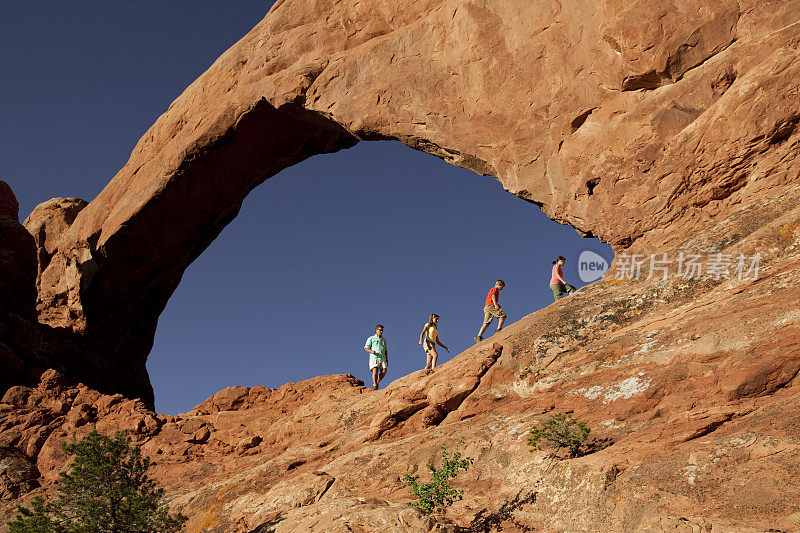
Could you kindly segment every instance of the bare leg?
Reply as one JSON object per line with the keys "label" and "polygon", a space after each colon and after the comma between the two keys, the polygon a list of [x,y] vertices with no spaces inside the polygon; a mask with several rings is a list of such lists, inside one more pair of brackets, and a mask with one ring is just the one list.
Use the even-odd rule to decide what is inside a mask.
{"label": "bare leg", "polygon": [[430,357],[431,359],[431,363],[430,368],[432,371],[435,367],[437,362],[438,356],[435,347],[430,350],[429,358]]}
{"label": "bare leg", "polygon": [[426,350],[426,364],[424,368],[425,369],[429,369],[431,368],[432,358],[430,351],[431,350]]}
{"label": "bare leg", "polygon": [[378,384],[385,376],[386,372],[386,368],[382,368],[380,371],[380,373],[378,379]]}
{"label": "bare leg", "polygon": [[481,328],[477,336],[480,337],[482,337],[489,325],[489,323],[484,323]]}
{"label": "bare leg", "polygon": [[506,317],[501,317],[499,320],[497,328],[497,331],[500,331],[502,328],[505,321]]}
{"label": "bare leg", "polygon": [[380,368],[376,367],[372,369],[373,388],[377,390],[379,382],[380,381],[379,374],[379,369]]}

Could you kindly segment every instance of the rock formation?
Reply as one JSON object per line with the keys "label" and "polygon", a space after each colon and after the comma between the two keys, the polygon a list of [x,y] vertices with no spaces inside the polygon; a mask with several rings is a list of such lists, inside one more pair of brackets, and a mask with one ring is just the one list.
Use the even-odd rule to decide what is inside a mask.
{"label": "rock formation", "polygon": [[18,221],[18,201],[6,182],[0,181],[0,293],[2,300],[0,307],[0,368],[4,369],[0,375],[0,390],[4,391],[11,385],[38,379],[38,375],[30,375],[30,357],[40,342],[37,334],[35,305],[36,293],[36,255],[35,243],[31,236]]}
{"label": "rock formation", "polygon": [[[434,2],[352,3],[327,1],[279,2],[252,31],[226,52],[168,108],[137,144],[127,164],[90,205],[50,206],[41,210],[69,209],[48,239],[39,239],[38,317],[44,324],[76,333],[87,361],[123,360],[137,378],[130,384],[108,367],[98,385],[153,401],[145,366],[158,317],[186,267],[234,217],[249,190],[278,171],[309,156],[349,147],[360,140],[393,139],[499,180],[509,192],[541,206],[549,216],[623,249],[676,251],[698,229],[740,210],[743,197],[773,198],[795,182],[799,165],[792,156],[798,120],[798,1],[648,2]],[[41,224],[34,215],[27,224],[36,233]]]}
{"label": "rock formation", "polygon": [[[797,504],[798,414],[800,243],[800,2],[793,0],[584,2],[299,0],[277,2],[268,15],[184,92],[142,137],[123,168],[91,203],[61,198],[38,207],[24,225],[36,239],[20,231],[13,195],[0,185],[1,288],[10,305],[0,311],[0,355],[10,366],[0,434],[4,468],[3,496],[12,499],[42,482],[47,491],[60,464],[52,441],[96,427],[132,429],[158,461],[157,467],[174,503],[191,516],[191,530],[454,529],[455,524],[428,522],[406,508],[398,476],[423,469],[441,445],[462,434],[477,464],[465,481],[470,493],[451,515],[458,526],[517,523],[552,530],[669,531],[789,529]],[[610,243],[630,275],[601,281],[527,318],[442,366],[434,376],[409,375],[378,394],[391,410],[377,415],[369,408],[374,399],[349,377],[326,377],[273,390],[240,388],[223,391],[180,419],[152,414],[152,391],[144,368],[158,317],[185,269],[235,216],[246,194],[266,178],[307,157],[379,139],[394,139],[500,181],[509,192],[540,206],[549,217]],[[568,461],[526,451],[524,432],[549,413],[568,410],[592,424],[594,453]],[[715,270],[704,270],[699,280],[649,274],[633,280],[636,264],[652,255],[673,260],[704,254],[715,258]],[[51,365],[66,377],[50,373],[37,385],[38,374]],[[79,378],[92,387],[69,385]]]}

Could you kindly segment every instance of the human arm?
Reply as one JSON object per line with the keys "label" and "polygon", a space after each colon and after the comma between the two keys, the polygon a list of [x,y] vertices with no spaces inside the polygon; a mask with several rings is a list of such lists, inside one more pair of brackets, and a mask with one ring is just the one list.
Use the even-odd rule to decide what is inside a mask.
{"label": "human arm", "polygon": [[554,276],[560,283],[565,285],[567,284],[565,280],[563,278],[563,274],[562,269],[557,264],[554,268]]}
{"label": "human arm", "polygon": [[498,300],[498,291],[493,291],[492,294],[492,302],[499,310],[500,306]]}
{"label": "human arm", "polygon": [[437,344],[442,347],[449,353],[449,349],[443,344],[438,336],[438,331],[435,331],[435,337],[433,340],[434,345]]}
{"label": "human arm", "polygon": [[422,345],[424,337],[427,331],[430,326],[429,324],[426,324],[421,333],[419,339],[419,344]]}

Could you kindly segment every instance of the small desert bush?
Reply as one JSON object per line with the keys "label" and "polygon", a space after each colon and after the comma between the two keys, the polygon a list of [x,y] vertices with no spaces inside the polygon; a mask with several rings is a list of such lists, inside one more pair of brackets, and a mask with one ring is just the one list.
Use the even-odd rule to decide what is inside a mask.
{"label": "small desert bush", "polygon": [[586,423],[575,420],[569,413],[559,413],[544,421],[544,428],[533,427],[527,440],[528,445],[531,446],[531,452],[541,449],[542,440],[559,449],[568,448],[571,457],[576,457],[580,455],[580,451],[591,430]]}
{"label": "small desert bush", "polygon": [[459,450],[464,442],[461,438],[455,450],[451,455],[448,445],[443,445],[441,449],[442,457],[441,467],[437,469],[433,464],[427,465],[432,475],[432,480],[427,483],[419,483],[420,475],[405,475],[403,479],[404,483],[411,488],[412,494],[418,501],[408,503],[408,506],[418,509],[425,514],[430,514],[436,511],[444,514],[448,508],[457,500],[463,499],[463,491],[452,488],[449,483],[451,479],[455,478],[461,469],[465,471],[473,464],[474,459],[469,457],[463,458]]}

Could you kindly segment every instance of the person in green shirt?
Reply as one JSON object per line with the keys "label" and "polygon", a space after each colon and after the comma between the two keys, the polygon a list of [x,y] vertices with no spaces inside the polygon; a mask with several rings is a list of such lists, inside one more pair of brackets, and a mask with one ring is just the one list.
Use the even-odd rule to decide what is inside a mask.
{"label": "person in green shirt", "polygon": [[388,350],[386,340],[383,336],[384,325],[378,324],[375,329],[375,335],[371,336],[366,340],[365,349],[369,354],[369,367],[372,373],[373,383],[373,389],[378,390],[380,381],[384,378],[388,367]]}

